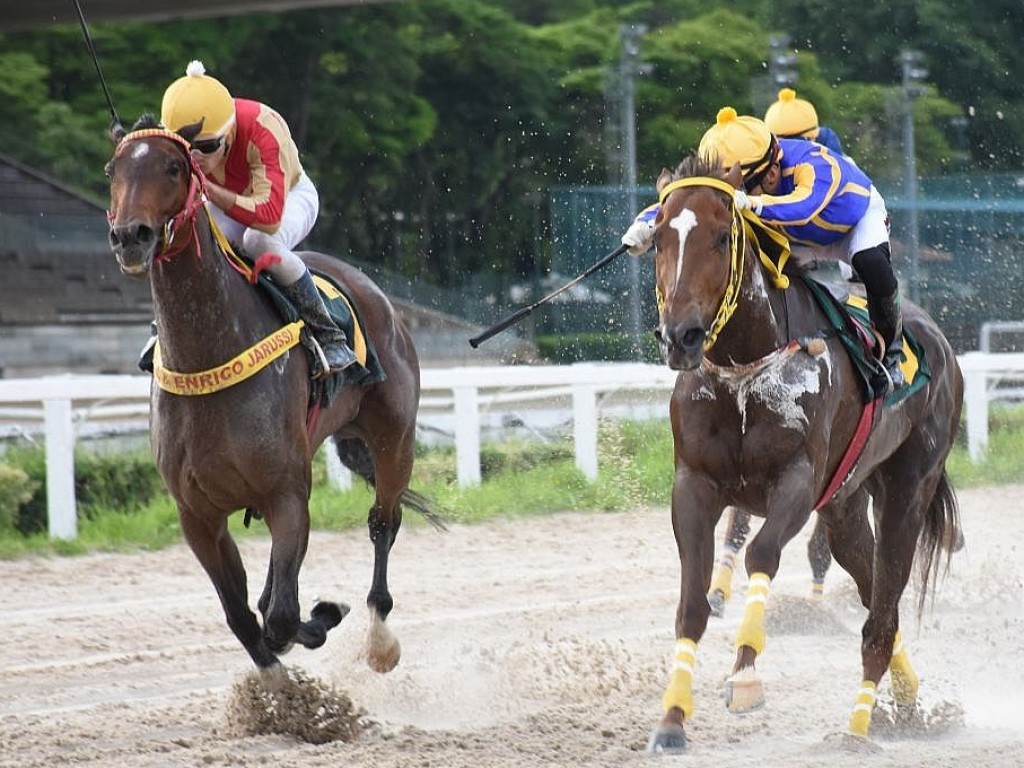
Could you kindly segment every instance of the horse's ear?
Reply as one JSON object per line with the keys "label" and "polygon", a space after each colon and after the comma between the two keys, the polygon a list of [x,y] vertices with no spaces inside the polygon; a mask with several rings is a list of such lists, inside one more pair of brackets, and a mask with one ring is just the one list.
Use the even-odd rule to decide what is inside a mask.
{"label": "horse's ear", "polygon": [[194,123],[182,126],[176,133],[190,143],[200,132],[202,128],[204,120],[201,118],[200,120]]}
{"label": "horse's ear", "polygon": [[656,182],[656,189],[659,194],[666,185],[672,181],[672,172],[667,168],[663,167]]}
{"label": "horse's ear", "polygon": [[126,131],[119,120],[114,120],[111,125],[110,130],[110,136],[115,145],[120,143],[126,134]]}
{"label": "horse's ear", "polygon": [[738,189],[742,187],[743,181],[742,169],[739,163],[737,162],[726,172],[725,180]]}

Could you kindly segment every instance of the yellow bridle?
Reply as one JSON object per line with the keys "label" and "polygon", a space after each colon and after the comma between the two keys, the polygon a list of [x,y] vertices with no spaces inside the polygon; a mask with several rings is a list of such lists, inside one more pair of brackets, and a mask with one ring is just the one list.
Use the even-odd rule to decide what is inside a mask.
{"label": "yellow bridle", "polygon": [[[749,240],[757,241],[753,231],[754,225],[766,231],[775,241],[783,236],[766,228],[752,211],[737,209],[734,197],[735,187],[727,181],[714,177],[699,176],[680,179],[669,183],[660,191],[659,200],[662,207],[672,192],[685,187],[709,187],[725,193],[729,200],[731,216],[730,237],[730,269],[728,283],[716,316],[702,346],[706,352],[713,346],[720,332],[737,309],[743,276],[744,254]],[[789,279],[781,271],[784,259],[777,266],[758,244],[758,256],[771,275],[775,286],[783,290],[789,286]],[[658,285],[656,289],[659,314],[664,310],[665,298]],[[788,257],[788,242],[785,249],[785,256]]]}

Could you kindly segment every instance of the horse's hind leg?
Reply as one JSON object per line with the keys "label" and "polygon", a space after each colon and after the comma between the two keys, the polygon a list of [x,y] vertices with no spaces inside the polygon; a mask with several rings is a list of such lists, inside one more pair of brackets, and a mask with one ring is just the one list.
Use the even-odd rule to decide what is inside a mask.
{"label": "horse's hind leg", "polygon": [[739,551],[745,543],[750,529],[750,514],[738,508],[730,507],[728,511],[729,515],[722,551],[716,564],[708,596],[712,616],[723,617],[725,606],[731,595],[732,580]]}
{"label": "horse's hind leg", "polygon": [[815,601],[821,601],[823,597],[824,583],[832,558],[826,536],[826,523],[819,513],[816,517],[815,526],[808,544],[808,557],[812,572],[812,582],[811,599]]}
{"label": "horse's hind leg", "polygon": [[386,446],[381,443],[369,446],[374,458],[376,497],[367,519],[369,536],[374,548],[374,562],[372,582],[366,601],[370,612],[370,625],[366,645],[367,664],[374,670],[381,673],[390,672],[397,664],[401,655],[400,645],[385,621],[393,607],[393,599],[388,587],[389,556],[402,522],[401,496],[407,490],[412,473],[415,433],[411,427],[400,441],[389,440]]}
{"label": "horse's hind leg", "polygon": [[238,549],[227,528],[227,514],[222,515],[212,522],[216,513],[204,516],[179,505],[179,519],[183,534],[188,544],[213,583],[221,602],[229,627],[245,648],[258,667],[266,669],[276,666],[279,661],[264,642],[262,631],[256,616],[248,606],[246,573]]}

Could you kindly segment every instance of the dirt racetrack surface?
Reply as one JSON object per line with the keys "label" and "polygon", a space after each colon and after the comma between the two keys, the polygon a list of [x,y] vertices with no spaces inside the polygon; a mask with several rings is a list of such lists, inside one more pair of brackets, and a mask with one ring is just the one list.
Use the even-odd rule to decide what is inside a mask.
{"label": "dirt racetrack surface", "polygon": [[[805,532],[788,547],[768,604],[768,645],[757,664],[767,690],[767,707],[746,716],[729,716],[723,705],[724,682],[733,660],[732,641],[741,616],[745,576],[739,574],[724,619],[712,619],[698,652],[695,717],[688,726],[689,750],[684,756],[649,757],[643,752],[668,679],[679,571],[667,510],[503,520],[439,533],[424,526],[403,530],[394,549],[390,583],[397,604],[389,622],[403,646],[402,662],[387,676],[372,672],[360,657],[368,620],[363,603],[369,585],[372,551],[364,532],[313,535],[300,585],[305,612],[317,596],[351,603],[353,611],[318,650],[295,649],[283,659],[302,686],[332,692],[315,717],[352,717],[360,732],[354,740],[317,743],[280,733],[253,734],[245,708],[252,679],[250,660],[230,633],[209,581],[184,545],[154,553],[0,562],[0,766],[274,766],[280,768],[490,767],[706,765],[771,767],[909,766],[990,768],[1024,765],[1024,486],[966,490],[959,494],[967,543],[920,622],[915,619],[913,586],[904,601],[903,627],[929,719],[918,734],[874,732],[868,743],[842,737],[860,678],[859,636],[863,616],[851,580],[836,566],[829,572],[823,604],[810,603]],[[241,544],[254,595],[262,585],[269,541],[261,536]]]}

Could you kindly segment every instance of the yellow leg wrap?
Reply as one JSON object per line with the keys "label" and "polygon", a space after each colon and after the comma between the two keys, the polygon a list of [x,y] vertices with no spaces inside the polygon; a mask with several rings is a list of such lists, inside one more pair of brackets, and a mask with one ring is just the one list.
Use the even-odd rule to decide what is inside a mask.
{"label": "yellow leg wrap", "polygon": [[763,650],[766,640],[764,625],[765,608],[770,588],[770,579],[765,573],[754,573],[750,577],[743,620],[739,628],[736,638],[735,645],[737,649],[743,646],[748,646],[754,650],[756,654],[760,654]]}
{"label": "yellow leg wrap", "polygon": [[821,602],[823,599],[824,582],[812,581],[811,598],[812,602]]}
{"label": "yellow leg wrap", "polygon": [[894,641],[893,652],[889,667],[891,675],[893,693],[898,705],[913,705],[917,699],[919,684],[919,680],[910,662],[908,654],[904,646],[901,632],[897,630]]}
{"label": "yellow leg wrap", "polygon": [[715,568],[709,592],[709,594],[717,591],[721,592],[726,601],[731,597],[731,585],[737,554],[728,548],[723,551]]}
{"label": "yellow leg wrap", "polygon": [[870,728],[871,716],[876,701],[876,684],[870,681],[862,681],[849,722],[849,732],[856,736],[867,737]]}
{"label": "yellow leg wrap", "polygon": [[697,643],[689,638],[680,638],[676,642],[673,667],[669,684],[663,696],[663,707],[666,712],[673,707],[678,707],[683,711],[685,719],[690,719],[694,710],[692,691],[692,685],[695,662]]}

